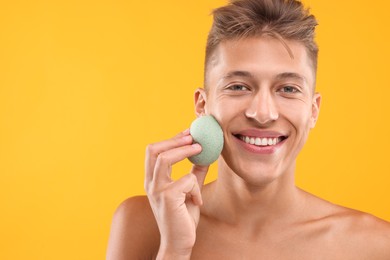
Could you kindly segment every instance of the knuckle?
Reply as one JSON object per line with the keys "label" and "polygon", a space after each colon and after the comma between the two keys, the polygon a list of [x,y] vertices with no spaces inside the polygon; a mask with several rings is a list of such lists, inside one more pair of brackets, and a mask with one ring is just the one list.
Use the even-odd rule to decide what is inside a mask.
{"label": "knuckle", "polygon": [[148,196],[151,197],[155,197],[156,191],[155,193],[155,189],[151,186],[149,186],[147,193]]}
{"label": "knuckle", "polygon": [[151,183],[145,180],[144,183],[144,191],[145,189],[146,193],[149,193],[150,189],[151,184],[150,186],[150,184]]}
{"label": "knuckle", "polygon": [[176,146],[182,145],[183,141],[183,138],[179,137],[174,137],[176,138],[172,138],[174,139],[172,140]]}
{"label": "knuckle", "polygon": [[159,165],[168,165],[170,164],[170,160],[168,156],[164,153],[162,153],[157,156],[157,160],[156,164]]}
{"label": "knuckle", "polygon": [[150,144],[146,146],[146,154],[152,155],[156,154],[156,145],[154,144]]}
{"label": "knuckle", "polygon": [[191,173],[187,176],[189,176],[188,179],[189,177],[191,181],[196,182],[197,182],[197,176],[196,178],[195,174]]}
{"label": "knuckle", "polygon": [[154,197],[152,198],[156,197],[156,196],[158,193],[156,189],[155,185],[151,184],[147,184],[147,188],[146,190],[148,197]]}
{"label": "knuckle", "polygon": [[171,201],[176,197],[172,194],[174,194],[174,191],[166,188],[164,189],[156,189],[155,187],[151,187],[149,190],[149,192],[147,194],[150,199],[157,204],[164,204],[167,202]]}

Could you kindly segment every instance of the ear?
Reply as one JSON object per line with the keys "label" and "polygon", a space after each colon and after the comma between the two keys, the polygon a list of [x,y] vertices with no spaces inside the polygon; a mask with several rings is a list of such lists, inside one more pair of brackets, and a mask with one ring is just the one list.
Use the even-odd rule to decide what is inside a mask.
{"label": "ear", "polygon": [[194,95],[195,107],[195,111],[197,118],[206,114],[206,107],[207,97],[206,92],[203,88],[199,88],[195,91]]}
{"label": "ear", "polygon": [[313,96],[312,105],[312,109],[311,124],[311,128],[314,128],[318,119],[319,115],[321,101],[321,97],[320,93],[315,93]]}

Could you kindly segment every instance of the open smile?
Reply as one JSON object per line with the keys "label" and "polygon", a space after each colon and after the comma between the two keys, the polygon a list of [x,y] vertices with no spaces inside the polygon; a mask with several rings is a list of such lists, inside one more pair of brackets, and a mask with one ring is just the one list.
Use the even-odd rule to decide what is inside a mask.
{"label": "open smile", "polygon": [[262,137],[264,138],[257,137],[253,137],[241,135],[237,135],[236,137],[237,137],[246,143],[258,146],[270,146],[278,144],[280,142],[286,138],[284,137]]}
{"label": "open smile", "polygon": [[250,133],[246,134],[234,134],[235,137],[239,140],[242,145],[243,143],[243,147],[252,152],[259,153],[266,153],[266,154],[275,152],[276,150],[288,137],[283,135],[270,134],[270,135],[261,134],[261,136],[254,136],[255,134],[251,135]]}

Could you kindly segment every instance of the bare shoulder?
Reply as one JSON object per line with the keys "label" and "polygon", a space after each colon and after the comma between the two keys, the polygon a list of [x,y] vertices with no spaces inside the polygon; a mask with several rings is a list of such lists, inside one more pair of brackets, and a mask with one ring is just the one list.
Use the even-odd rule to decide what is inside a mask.
{"label": "bare shoulder", "polygon": [[345,237],[352,247],[363,255],[367,255],[371,259],[390,259],[390,223],[384,220],[378,218],[370,214],[355,210],[341,207],[341,208],[334,216],[335,221],[338,223],[337,229],[344,231]]}
{"label": "bare shoulder", "polygon": [[318,242],[313,248],[320,249],[317,251],[330,257],[327,259],[365,259],[386,260],[390,259],[390,223],[386,221],[367,213],[337,205],[307,193],[308,209],[308,222],[307,228],[308,234]]}
{"label": "bare shoulder", "polygon": [[334,250],[335,256],[342,256],[346,259],[371,259],[384,260],[390,259],[390,223],[367,213],[333,204],[329,203],[328,213],[323,219],[324,224],[328,227],[327,237],[332,241],[331,246]]}
{"label": "bare shoulder", "polygon": [[111,229],[107,252],[107,259],[109,260],[113,259],[117,260],[124,259],[153,259],[158,250],[159,240],[159,232],[150,205],[146,196],[136,196],[127,199],[120,204],[114,214]]}

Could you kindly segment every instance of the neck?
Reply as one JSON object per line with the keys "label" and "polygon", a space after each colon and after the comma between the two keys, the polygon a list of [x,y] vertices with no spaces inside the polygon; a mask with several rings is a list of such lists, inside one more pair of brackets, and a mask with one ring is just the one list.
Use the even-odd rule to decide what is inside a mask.
{"label": "neck", "polygon": [[250,182],[232,171],[224,162],[219,164],[219,175],[218,180],[211,185],[210,200],[213,210],[213,215],[221,221],[236,225],[244,224],[269,225],[269,223],[280,224],[283,222],[289,222],[294,221],[294,216],[297,216],[303,205],[304,197],[300,191],[295,185],[294,176],[295,164],[274,179],[268,177],[266,181]]}

